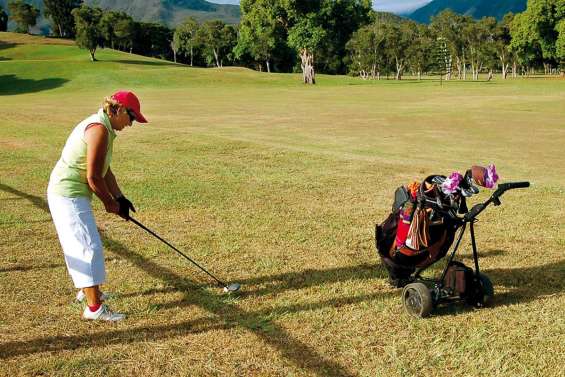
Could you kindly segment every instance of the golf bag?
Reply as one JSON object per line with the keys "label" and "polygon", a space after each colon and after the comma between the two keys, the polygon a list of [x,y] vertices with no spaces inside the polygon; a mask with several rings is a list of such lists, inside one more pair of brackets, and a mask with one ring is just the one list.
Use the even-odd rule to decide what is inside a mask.
{"label": "golf bag", "polygon": [[434,175],[428,177],[421,183],[414,182],[409,185],[400,187],[396,189],[391,212],[383,222],[375,225],[375,241],[378,254],[389,273],[389,280],[392,285],[400,287],[410,282],[411,276],[418,268],[424,268],[434,263],[445,256],[454,240],[456,230],[461,225],[456,213],[467,213],[465,197],[458,193],[446,194],[439,188],[440,184],[446,180],[446,176]]}

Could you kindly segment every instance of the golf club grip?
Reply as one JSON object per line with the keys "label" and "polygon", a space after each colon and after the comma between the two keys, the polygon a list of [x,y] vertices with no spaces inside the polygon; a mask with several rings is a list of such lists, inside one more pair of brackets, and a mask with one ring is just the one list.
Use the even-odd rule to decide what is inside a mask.
{"label": "golf club grip", "polygon": [[498,188],[504,191],[512,189],[521,188],[526,188],[530,186],[530,182],[524,181],[522,182],[513,182],[503,183],[498,185]]}

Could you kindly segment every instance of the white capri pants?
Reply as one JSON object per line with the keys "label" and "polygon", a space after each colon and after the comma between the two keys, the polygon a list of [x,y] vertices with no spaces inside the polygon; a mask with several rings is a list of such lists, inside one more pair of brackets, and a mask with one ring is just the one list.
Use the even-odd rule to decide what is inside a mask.
{"label": "white capri pants", "polygon": [[76,288],[90,287],[104,283],[106,275],[105,271],[103,249],[99,233],[95,223],[90,200],[86,197],[80,197],[72,198],[60,196],[52,193],[48,193],[48,203],[63,251],[67,268]]}

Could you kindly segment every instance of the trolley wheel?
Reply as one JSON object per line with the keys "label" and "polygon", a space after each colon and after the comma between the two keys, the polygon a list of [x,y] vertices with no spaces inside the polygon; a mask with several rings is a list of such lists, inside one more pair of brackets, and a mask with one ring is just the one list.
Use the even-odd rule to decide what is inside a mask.
{"label": "trolley wheel", "polygon": [[494,295],[494,289],[491,281],[488,277],[488,276],[481,273],[479,273],[479,281],[481,285],[482,289],[483,297],[482,302],[482,306],[487,306],[490,302],[492,299]]}
{"label": "trolley wheel", "polygon": [[433,307],[433,303],[430,291],[426,285],[420,282],[415,282],[405,286],[402,293],[403,305],[408,314],[418,318],[423,318],[429,316]]}
{"label": "trolley wheel", "polygon": [[486,275],[480,273],[472,280],[474,281],[472,289],[470,293],[466,298],[466,302],[476,308],[481,308],[487,306],[493,297],[494,291],[492,284],[490,280]]}

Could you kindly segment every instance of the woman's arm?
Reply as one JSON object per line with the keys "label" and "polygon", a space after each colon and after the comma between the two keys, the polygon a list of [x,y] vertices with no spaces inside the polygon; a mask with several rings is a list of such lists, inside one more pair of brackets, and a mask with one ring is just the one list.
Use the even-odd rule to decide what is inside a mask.
{"label": "woman's arm", "polygon": [[113,198],[117,198],[123,196],[116,179],[110,167],[109,167],[105,177],[104,178],[107,187],[113,197]]}
{"label": "woman's arm", "polygon": [[87,180],[90,188],[97,196],[101,200],[105,207],[107,212],[114,213],[118,213],[119,209],[119,205],[112,195],[102,174],[107,151],[108,137],[108,132],[102,124],[93,124],[88,127],[85,132],[85,138],[87,145]]}

